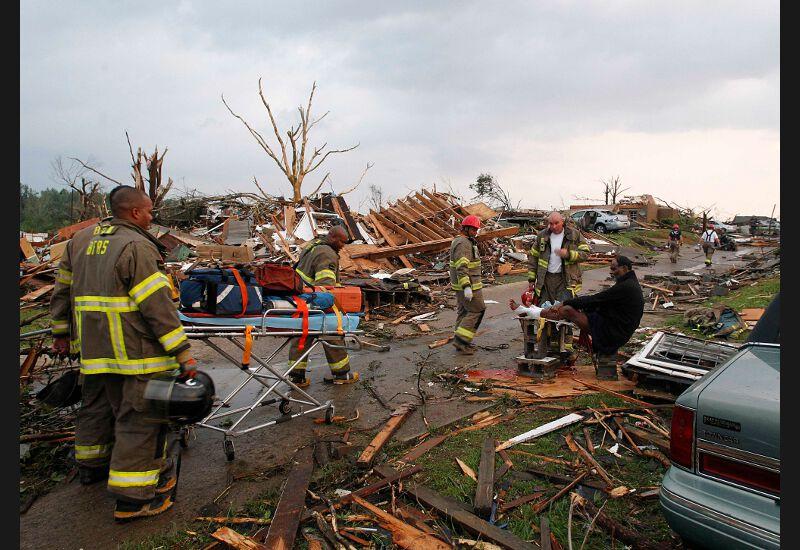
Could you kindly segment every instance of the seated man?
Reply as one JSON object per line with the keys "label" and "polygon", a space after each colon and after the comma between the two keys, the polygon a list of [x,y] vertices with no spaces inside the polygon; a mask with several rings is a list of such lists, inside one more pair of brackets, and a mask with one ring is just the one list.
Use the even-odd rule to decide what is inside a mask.
{"label": "seated man", "polygon": [[642,291],[630,260],[624,256],[619,256],[611,261],[611,274],[616,280],[615,284],[610,288],[592,295],[577,297],[565,300],[563,304],[541,310],[540,314],[542,318],[553,320],[567,320],[577,325],[581,331],[591,334],[595,365],[598,378],[609,379],[617,379],[616,364],[616,354],[618,349],[628,341],[638,327],[643,314],[644,302]]}

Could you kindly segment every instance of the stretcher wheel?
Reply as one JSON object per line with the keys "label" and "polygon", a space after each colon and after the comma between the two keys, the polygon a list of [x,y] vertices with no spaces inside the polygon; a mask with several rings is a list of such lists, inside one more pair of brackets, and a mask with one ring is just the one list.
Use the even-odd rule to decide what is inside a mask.
{"label": "stretcher wheel", "polygon": [[292,411],[292,406],[290,401],[286,400],[281,400],[279,406],[279,411],[282,415],[286,415],[291,413]]}
{"label": "stretcher wheel", "polygon": [[328,424],[332,424],[333,420],[334,412],[334,406],[332,405],[326,410],[325,417],[325,423]]}
{"label": "stretcher wheel", "polygon": [[233,441],[229,439],[223,439],[223,447],[226,457],[229,462],[234,460],[235,456],[235,449]]}
{"label": "stretcher wheel", "polygon": [[184,449],[188,448],[189,444],[189,429],[185,427],[181,429],[179,435],[179,443],[180,447]]}

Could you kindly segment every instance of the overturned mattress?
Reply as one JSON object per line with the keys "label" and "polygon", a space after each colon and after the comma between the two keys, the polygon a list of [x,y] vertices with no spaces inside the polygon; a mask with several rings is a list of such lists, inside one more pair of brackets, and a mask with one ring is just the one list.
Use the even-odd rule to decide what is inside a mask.
{"label": "overturned mattress", "polygon": [[[253,326],[260,329],[263,323],[263,328],[277,330],[302,330],[302,318],[293,318],[288,315],[272,315],[264,317],[260,315],[235,317],[224,317],[187,314],[179,312],[180,321],[185,325],[219,326],[238,327]],[[312,331],[336,332],[338,320],[336,314],[317,314],[311,313],[308,318],[308,329]],[[342,331],[353,331],[357,329],[360,322],[360,314],[342,314]]]}

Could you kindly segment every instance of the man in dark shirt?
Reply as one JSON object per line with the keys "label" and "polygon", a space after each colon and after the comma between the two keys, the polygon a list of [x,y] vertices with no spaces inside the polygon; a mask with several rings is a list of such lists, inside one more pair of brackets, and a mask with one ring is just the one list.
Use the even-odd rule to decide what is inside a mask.
{"label": "man in dark shirt", "polygon": [[670,253],[670,259],[671,263],[676,263],[679,252],[682,242],[682,234],[680,228],[678,224],[674,224],[672,230],[669,234],[669,238],[668,242]]}
{"label": "man in dark shirt", "polygon": [[611,261],[611,274],[616,280],[615,284],[610,288],[595,294],[568,299],[562,304],[541,311],[541,317],[553,320],[565,320],[575,323],[580,329],[582,334],[589,333],[592,337],[592,348],[597,376],[603,379],[617,379],[616,358],[617,350],[628,341],[638,327],[643,313],[644,303],[642,291],[630,260],[624,256],[619,256]]}

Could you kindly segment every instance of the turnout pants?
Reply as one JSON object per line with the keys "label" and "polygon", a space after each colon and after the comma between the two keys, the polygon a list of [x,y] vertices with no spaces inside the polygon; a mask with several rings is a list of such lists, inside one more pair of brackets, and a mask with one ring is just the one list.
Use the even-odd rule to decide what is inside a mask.
{"label": "turnout pants", "polygon": [[712,257],[715,251],[713,244],[704,242],[702,245],[703,251],[706,257],[705,262],[706,265],[711,265],[712,261]]}
{"label": "turnout pants", "polygon": [[472,300],[468,301],[464,296],[463,291],[456,291],[457,303],[457,315],[454,333],[455,339],[462,343],[467,345],[471,344],[477,330],[483,318],[486,308],[482,295],[482,290],[474,290]]}
{"label": "turnout pants", "polygon": [[77,415],[75,447],[76,460],[80,466],[95,468],[109,467],[108,490],[119,499],[133,501],[146,501],[155,497],[155,489],[161,476],[167,477],[173,474],[176,457],[173,453],[174,445],[168,445],[171,456],[167,457],[169,432],[166,423],[154,420],[147,410],[144,398],[144,388],[152,375],[91,374],[83,376],[82,403]]}
{"label": "turnout pants", "polygon": [[[329,368],[333,374],[343,374],[349,372],[350,368],[349,363],[350,359],[346,350],[342,349],[336,349],[323,346]],[[298,349],[300,338],[293,338],[290,343],[289,356],[289,367],[302,356],[309,347],[314,343],[315,339],[309,336],[305,342],[305,346],[302,351]],[[305,371],[308,364],[308,355],[303,361],[299,363],[292,369],[291,374],[296,377],[305,376]],[[339,346],[344,346],[345,342],[343,337],[333,336],[326,336],[321,339],[331,344]]]}
{"label": "turnout pants", "polygon": [[676,263],[678,256],[680,248],[680,244],[676,241],[672,241],[669,243],[670,259],[671,263]]}
{"label": "turnout pants", "polygon": [[[567,290],[566,278],[563,272],[555,273],[546,272],[539,300],[540,305],[546,301],[553,303],[573,297],[572,292]],[[571,353],[573,350],[573,329],[567,326],[565,336],[565,350]],[[550,344],[551,350],[559,351],[559,338],[558,331],[552,331]],[[541,320],[540,327],[545,323]]]}

